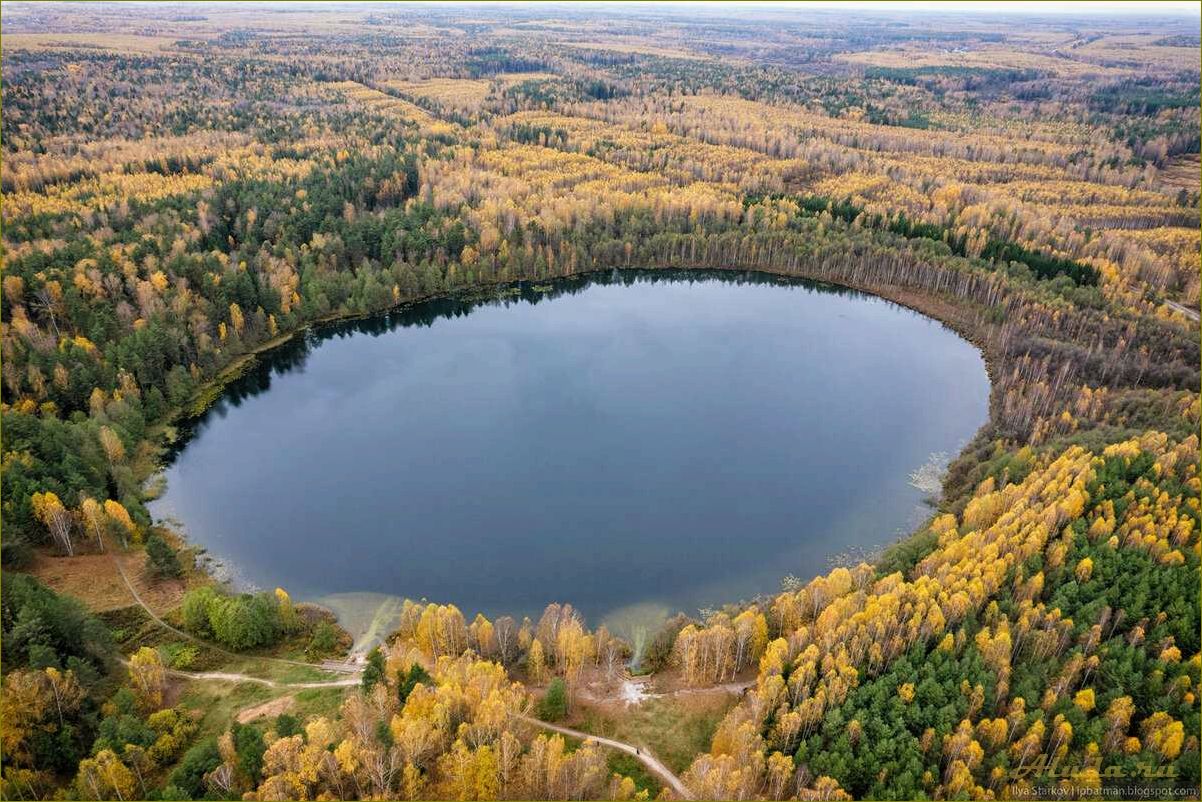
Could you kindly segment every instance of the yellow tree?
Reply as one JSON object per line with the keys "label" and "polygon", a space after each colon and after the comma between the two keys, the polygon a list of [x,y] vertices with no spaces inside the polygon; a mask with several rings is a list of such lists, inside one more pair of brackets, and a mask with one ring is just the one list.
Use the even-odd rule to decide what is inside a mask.
{"label": "yellow tree", "polygon": [[99,431],[99,439],[106,456],[111,464],[117,464],[124,460],[125,456],[125,450],[124,445],[119,436],[108,426],[102,426]]}
{"label": "yellow tree", "polygon": [[162,706],[163,692],[165,685],[165,669],[157,650],[149,647],[142,647],[130,658],[128,667],[130,682],[139,708],[145,711],[156,711]]}
{"label": "yellow tree", "polygon": [[546,665],[543,647],[540,640],[534,639],[531,644],[527,658],[527,673],[531,683],[535,685],[540,685],[545,682],[547,673]]}
{"label": "yellow tree", "polygon": [[735,636],[735,661],[734,670],[736,674],[749,664],[758,662],[767,643],[768,635],[767,619],[758,609],[753,607],[739,614],[733,621]]}
{"label": "yellow tree", "polygon": [[29,740],[49,709],[50,699],[45,692],[45,686],[32,671],[13,671],[4,676],[4,695],[0,699],[0,709],[3,713],[4,725],[0,730],[0,743],[8,761],[17,765],[28,765],[33,758],[29,746]]}
{"label": "yellow tree", "polygon": [[128,800],[133,798],[135,789],[133,773],[124,765],[114,752],[106,749],[97,753],[95,757],[83,760],[79,764],[76,785],[83,798]]}
{"label": "yellow tree", "polygon": [[477,614],[469,628],[469,634],[477,652],[482,656],[491,656],[495,650],[494,624],[481,614]]}
{"label": "yellow tree", "polygon": [[243,311],[237,303],[231,303],[229,307],[230,321],[233,326],[234,330],[237,334],[242,334],[245,324]]}
{"label": "yellow tree", "polygon": [[56,494],[51,491],[41,493],[34,493],[31,499],[34,516],[46,526],[54,542],[58,544],[67,555],[73,555],[73,546],[71,538],[71,516]]}
{"label": "yellow tree", "polygon": [[767,760],[767,794],[770,799],[780,800],[788,798],[794,777],[794,766],[792,757],[785,755],[780,752],[774,752]]}
{"label": "yellow tree", "polygon": [[563,673],[570,686],[575,684],[582,669],[593,658],[593,639],[584,629],[579,620],[574,617],[559,627],[556,639],[557,666]]}
{"label": "yellow tree", "polygon": [[1092,575],[1093,567],[1093,562],[1091,558],[1085,557],[1078,562],[1074,571],[1076,579],[1080,582],[1085,582],[1089,580]]}
{"label": "yellow tree", "polygon": [[280,624],[285,631],[290,633],[298,630],[300,625],[299,617],[288,593],[282,588],[277,587],[274,592],[277,602]]}
{"label": "yellow tree", "polygon": [[104,510],[107,517],[118,525],[122,535],[123,546],[128,546],[127,534],[137,542],[138,538],[138,530],[124,506],[115,500],[109,499],[104,502]]}
{"label": "yellow tree", "polygon": [[1132,698],[1128,696],[1122,696],[1114,699],[1106,709],[1105,716],[1107,723],[1107,731],[1103,743],[1104,751],[1112,752],[1118,749],[1125,737],[1135,708]]}
{"label": "yellow tree", "polygon": [[453,605],[443,605],[429,604],[422,611],[416,623],[414,634],[414,639],[419,648],[428,656],[436,658],[442,656],[458,656],[467,645],[468,631],[461,612]]}
{"label": "yellow tree", "polygon": [[102,537],[104,517],[103,506],[90,497],[85,497],[81,503],[80,508],[80,514],[84,521],[87,528],[96,540],[98,548],[103,551],[103,541]]}
{"label": "yellow tree", "polygon": [[1140,724],[1143,748],[1147,750],[1154,750],[1167,760],[1173,760],[1180,754],[1184,741],[1184,728],[1182,722],[1174,720],[1168,713],[1158,711],[1154,713]]}

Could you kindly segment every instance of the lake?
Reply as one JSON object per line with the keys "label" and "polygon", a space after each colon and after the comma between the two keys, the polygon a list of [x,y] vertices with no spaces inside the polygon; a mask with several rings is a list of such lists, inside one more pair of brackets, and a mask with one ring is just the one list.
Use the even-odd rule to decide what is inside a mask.
{"label": "lake", "polygon": [[955,454],[987,419],[989,384],[980,352],[949,329],[904,307],[862,293],[752,273],[615,271],[543,286],[522,284],[501,300],[436,300],[361,321],[322,326],[267,354],[206,413],[188,425],[166,471],[167,490],[151,507],[156,518],[178,521],[191,542],[207,548],[243,587],[283,588],[302,600],[405,597],[455,603],[466,613],[536,615],[548,601],[571,602],[594,624],[632,609],[688,612],[775,591],[787,574],[810,578],[842,552],[873,549],[909,532],[931,512],[910,476],[937,452]]}

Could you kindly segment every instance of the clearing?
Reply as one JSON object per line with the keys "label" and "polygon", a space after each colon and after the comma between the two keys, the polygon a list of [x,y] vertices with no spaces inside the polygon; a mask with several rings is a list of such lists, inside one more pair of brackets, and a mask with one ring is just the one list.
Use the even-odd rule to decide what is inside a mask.
{"label": "clearing", "polygon": [[128,607],[131,602],[131,593],[120,573],[113,571],[113,560],[117,562],[146,605],[154,611],[161,613],[178,606],[187,588],[186,580],[163,580],[151,583],[144,575],[145,552],[141,550],[81,554],[74,556],[51,556],[40,548],[28,572],[41,582],[61,593],[65,593],[80,599],[92,612],[103,612]]}

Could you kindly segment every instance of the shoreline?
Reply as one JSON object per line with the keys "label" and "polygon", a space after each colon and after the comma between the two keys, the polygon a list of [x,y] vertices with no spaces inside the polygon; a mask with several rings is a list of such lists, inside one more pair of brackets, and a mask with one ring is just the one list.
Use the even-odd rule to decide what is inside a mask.
{"label": "shoreline", "polygon": [[[853,291],[900,306],[943,326],[974,347],[981,356],[989,385],[988,417],[952,457],[949,464],[961,458],[983,434],[994,426],[997,408],[996,375],[998,358],[986,347],[984,334],[974,326],[970,316],[961,315],[962,306],[939,297],[901,288],[869,288],[855,284],[834,282],[786,269],[675,266],[602,267],[544,279],[527,279],[471,285],[452,292],[426,295],[370,312],[333,313],[309,322],[289,332],[282,333],[237,356],[212,379],[204,383],[187,403],[170,411],[164,419],[148,429],[148,438],[155,449],[153,470],[141,481],[142,487],[163,476],[168,465],[163,457],[177,439],[176,427],[189,424],[203,417],[223,396],[228,387],[245,376],[266,355],[293,342],[295,338],[320,328],[386,316],[432,302],[443,300],[488,302],[504,299],[506,289],[549,286],[618,270],[651,274],[689,272],[750,273],[831,288]],[[930,496],[933,505],[929,514],[907,533],[876,545],[875,568],[890,550],[920,538],[946,501],[946,488],[942,486],[938,494]],[[194,570],[211,581],[238,589],[232,576],[222,579],[213,574],[212,566],[230,564],[212,557],[202,562],[197,558]],[[191,549],[198,558],[209,551],[190,541],[186,532],[167,528],[183,549]],[[156,501],[166,489],[165,477],[155,485],[156,494],[142,496],[144,505]],[[336,611],[312,599],[304,602],[332,613],[342,629],[345,625]],[[723,604],[741,604],[739,600],[726,600]],[[774,591],[763,588],[755,596]]]}

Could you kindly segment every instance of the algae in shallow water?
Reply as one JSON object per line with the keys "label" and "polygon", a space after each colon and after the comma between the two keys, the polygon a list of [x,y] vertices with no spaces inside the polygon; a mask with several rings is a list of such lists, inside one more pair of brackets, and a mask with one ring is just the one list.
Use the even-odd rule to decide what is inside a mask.
{"label": "algae in shallow water", "polygon": [[353,641],[351,655],[364,654],[384,641],[399,626],[403,600],[399,596],[370,592],[333,593],[316,599],[315,603],[328,608],[334,612],[341,626],[351,634]]}

